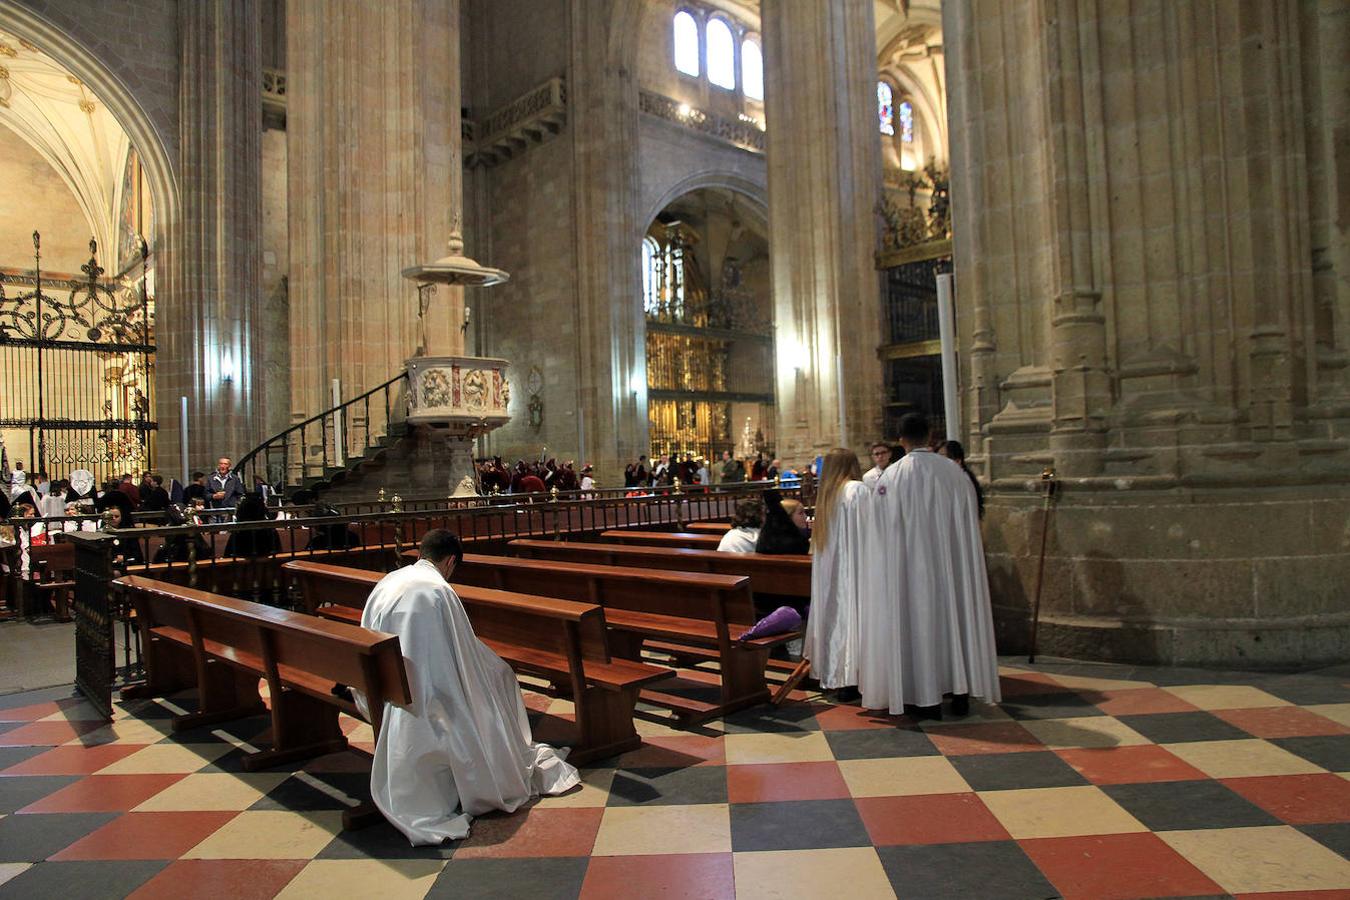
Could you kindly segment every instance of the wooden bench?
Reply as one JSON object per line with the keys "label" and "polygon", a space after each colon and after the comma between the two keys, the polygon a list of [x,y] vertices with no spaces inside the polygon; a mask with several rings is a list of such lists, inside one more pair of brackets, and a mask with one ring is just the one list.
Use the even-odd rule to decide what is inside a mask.
{"label": "wooden bench", "polygon": [[30,568],[29,587],[38,597],[50,600],[56,621],[65,622],[71,621],[70,602],[74,587],[75,551],[74,544],[64,541],[29,547]]}
{"label": "wooden bench", "polygon": [[746,576],[750,578],[752,593],[809,599],[811,586],[811,557],[806,555],[743,554],[711,550],[618,545],[614,544],[518,539],[510,542],[508,549],[518,557],[592,564]]}
{"label": "wooden bench", "polygon": [[663,532],[649,531],[607,530],[599,535],[601,541],[626,545],[668,547],[680,547],[696,549],[717,550],[721,540],[721,536],[686,532]]}
{"label": "wooden bench", "polygon": [[[801,636],[796,632],[742,642],[735,638],[756,621],[747,577],[672,571],[467,554],[452,576],[457,590],[461,584],[537,594],[603,605],[610,634],[610,651],[625,658],[639,660],[644,644],[683,659],[718,662],[721,671],[720,702],[710,703],[649,689],[642,692],[642,701],[672,710],[684,723],[698,722],[767,701],[771,695],[764,675],[771,647]],[[416,560],[416,551],[407,551],[405,558]]]}
{"label": "wooden bench", "polygon": [[732,527],[729,522],[692,522],[687,525],[689,532],[701,534],[715,534],[719,536],[725,535]]}
{"label": "wooden bench", "polygon": [[[456,584],[455,588],[478,638],[519,673],[547,679],[558,694],[568,696],[574,701],[577,733],[569,759],[579,765],[633,749],[642,744],[633,723],[634,708],[644,685],[673,676],[671,670],[626,659],[611,659],[606,642],[605,611],[594,604]],[[300,584],[305,608],[318,615],[342,621],[359,621],[368,596],[384,574],[308,561],[292,561],[282,568]]]}
{"label": "wooden bench", "polygon": [[[260,714],[266,710],[257,690],[260,678],[268,681],[273,749],[246,754],[242,766],[251,771],[349,748],[339,725],[339,712],[364,719],[355,703],[332,693],[337,684],[346,685],[367,697],[371,725],[378,739],[385,702],[406,707],[413,701],[397,636],[136,576],[125,576],[114,581],[136,608],[147,669],[147,683],[124,690],[123,697],[160,696],[195,685],[199,696],[199,711],[173,718],[174,731]],[[378,817],[370,803],[344,813],[344,825],[355,828]]]}

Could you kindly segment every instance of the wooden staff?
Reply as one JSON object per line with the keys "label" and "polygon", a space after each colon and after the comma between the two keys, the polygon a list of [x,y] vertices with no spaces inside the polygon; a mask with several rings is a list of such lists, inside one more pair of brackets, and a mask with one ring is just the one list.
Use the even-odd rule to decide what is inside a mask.
{"label": "wooden staff", "polygon": [[1034,664],[1037,650],[1037,640],[1045,558],[1051,504],[1057,488],[1053,467],[1046,467],[1040,475],[1045,494],[1044,499],[1038,571],[1035,594],[1033,604],[1028,664]]}

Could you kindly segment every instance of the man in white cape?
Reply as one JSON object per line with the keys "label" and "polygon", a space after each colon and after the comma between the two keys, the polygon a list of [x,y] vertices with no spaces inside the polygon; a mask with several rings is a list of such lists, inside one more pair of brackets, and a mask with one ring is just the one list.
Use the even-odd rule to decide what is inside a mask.
{"label": "man in white cape", "polygon": [[[386,575],[372,591],[362,616],[362,627],[398,635],[414,702],[406,709],[386,703],[372,767],[372,796],[379,809],[416,847],[468,836],[472,817],[494,810],[513,811],[537,794],[560,794],[579,783],[578,771],[564,761],[565,753],[533,742],[519,685],[510,667],[475,637],[467,614],[447,580],[462,556],[461,544],[452,532],[434,528],[422,538],[418,563]],[[357,693],[357,706],[368,716],[367,700]]]}
{"label": "man in white cape", "polygon": [[878,538],[862,618],[863,643],[859,679],[863,707],[900,714],[906,705],[919,707],[919,715],[940,719],[943,694],[954,694],[953,713],[965,715],[970,695],[995,703],[1001,700],[990,598],[974,487],[958,465],[928,449],[929,423],[921,414],[909,414],[901,420],[901,444],[907,453],[877,480],[873,534]]}

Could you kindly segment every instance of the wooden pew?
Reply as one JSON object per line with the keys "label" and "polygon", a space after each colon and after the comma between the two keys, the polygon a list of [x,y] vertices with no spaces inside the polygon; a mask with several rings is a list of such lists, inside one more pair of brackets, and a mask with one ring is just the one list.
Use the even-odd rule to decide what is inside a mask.
{"label": "wooden pew", "polygon": [[38,596],[44,598],[50,597],[56,621],[65,622],[71,621],[70,602],[74,588],[75,548],[73,543],[59,542],[29,547],[30,569],[29,587]]}
{"label": "wooden pew", "polygon": [[725,535],[732,527],[729,522],[692,522],[687,525],[689,532],[701,534],[715,534],[719,536]]}
{"label": "wooden pew", "polygon": [[[544,678],[574,701],[577,735],[569,760],[578,765],[637,748],[642,743],[633,725],[633,711],[644,685],[673,676],[671,670],[625,659],[612,659],[606,645],[604,609],[593,604],[456,584],[455,589],[472,623],[476,636],[518,672]],[[301,585],[305,608],[318,615],[342,621],[359,621],[369,593],[384,574],[308,561],[292,561],[282,568]]]}
{"label": "wooden pew", "polygon": [[811,582],[811,557],[803,555],[742,554],[710,550],[617,545],[613,544],[517,539],[507,546],[518,557],[593,564],[749,576],[753,593],[809,599]]}
{"label": "wooden pew", "polygon": [[711,550],[717,550],[721,537],[717,535],[700,534],[689,532],[663,532],[649,531],[607,530],[600,534],[600,541],[637,546],[675,547]]}
{"label": "wooden pew", "polygon": [[[199,693],[200,711],[176,717],[171,723],[175,731],[265,712],[258,688],[260,678],[268,681],[274,749],[247,754],[242,765],[250,771],[349,748],[338,722],[339,711],[363,719],[355,703],[332,693],[337,684],[349,686],[367,697],[372,728],[378,739],[385,702],[405,707],[413,702],[397,636],[135,576],[124,576],[113,583],[127,593],[137,612],[147,671],[146,684],[125,690],[122,696],[159,696],[195,685]],[[369,823],[375,814],[372,804],[343,813],[347,828]]]}
{"label": "wooden pew", "polygon": [[[672,710],[684,723],[698,722],[767,701],[771,696],[764,675],[771,647],[801,636],[796,632],[742,642],[735,638],[757,620],[747,577],[574,563],[472,554],[467,554],[452,575],[457,590],[464,584],[601,604],[604,608],[612,652],[629,659],[640,660],[643,644],[671,653],[678,659],[718,662],[721,672],[719,703],[710,703],[649,689],[642,692],[641,700]],[[407,551],[405,558],[416,560],[416,551]]]}

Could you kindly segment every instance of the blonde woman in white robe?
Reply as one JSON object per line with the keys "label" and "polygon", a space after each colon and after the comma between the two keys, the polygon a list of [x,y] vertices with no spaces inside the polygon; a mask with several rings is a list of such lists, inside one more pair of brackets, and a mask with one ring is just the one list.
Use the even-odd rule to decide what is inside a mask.
{"label": "blonde woman in white robe", "polygon": [[825,690],[838,690],[837,700],[848,702],[858,699],[861,587],[864,582],[864,561],[863,542],[868,538],[865,515],[873,491],[861,479],[861,466],[854,451],[836,447],[825,456],[817,497],[812,535],[812,590],[804,653],[811,662],[811,672]]}

